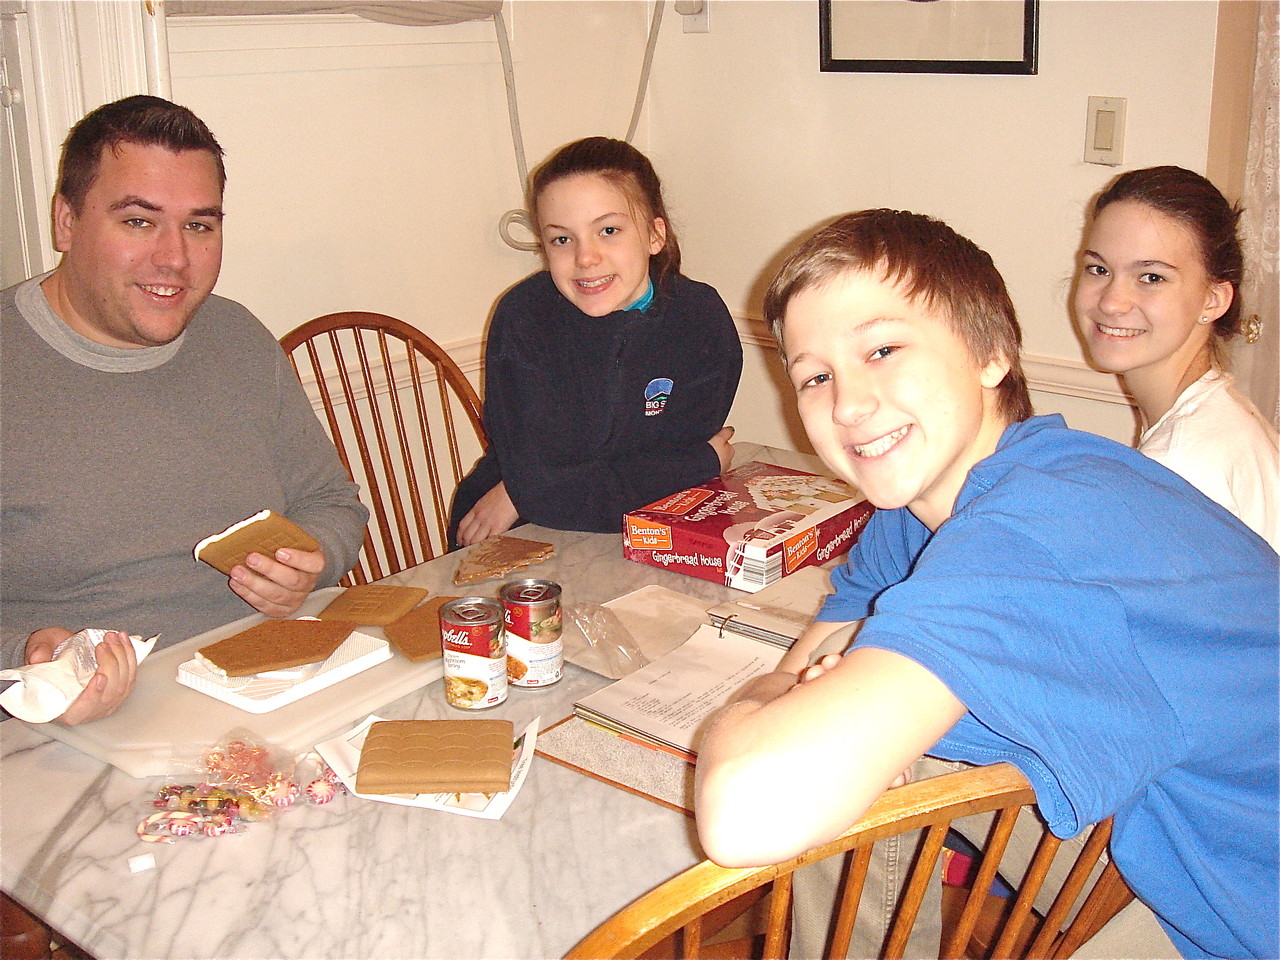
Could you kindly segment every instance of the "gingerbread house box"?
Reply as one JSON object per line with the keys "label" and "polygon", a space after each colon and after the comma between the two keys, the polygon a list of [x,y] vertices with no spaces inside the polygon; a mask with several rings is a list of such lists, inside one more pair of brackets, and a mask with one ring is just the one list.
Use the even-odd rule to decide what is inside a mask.
{"label": "gingerbread house box", "polygon": [[875,509],[844,481],[754,461],[735,468],[708,482],[679,492],[624,516],[623,549],[626,558],[754,593],[801,567],[819,564],[849,550]]}

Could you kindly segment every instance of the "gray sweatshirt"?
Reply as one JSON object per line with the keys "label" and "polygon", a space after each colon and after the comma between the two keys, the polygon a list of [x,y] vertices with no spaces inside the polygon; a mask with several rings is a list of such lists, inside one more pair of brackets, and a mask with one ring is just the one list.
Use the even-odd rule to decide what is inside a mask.
{"label": "gray sweatshirt", "polygon": [[354,564],[368,515],[283,353],[269,331],[240,304],[211,295],[177,341],[159,348],[123,349],[101,346],[71,331],[51,310],[35,277],[0,293],[0,634],[4,667],[21,662],[26,638],[35,629],[51,626],[117,629],[144,636],[160,633],[162,647],[255,612],[229,589],[226,577],[191,556],[196,542],[262,509],[271,508],[295,521],[321,543],[328,559],[318,585],[331,586]]}

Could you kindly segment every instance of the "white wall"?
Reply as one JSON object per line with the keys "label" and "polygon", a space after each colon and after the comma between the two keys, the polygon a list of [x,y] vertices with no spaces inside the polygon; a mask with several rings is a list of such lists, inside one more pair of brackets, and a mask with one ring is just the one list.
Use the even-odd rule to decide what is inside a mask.
{"label": "white wall", "polygon": [[[1125,169],[1163,162],[1205,169],[1217,4],[1212,0],[1042,0],[1038,76],[820,74],[816,3],[800,0],[710,0],[710,33],[688,35],[668,4],[656,56],[646,117],[636,138],[664,175],[689,274],[717,286],[742,325],[749,355],[733,422],[747,438],[804,447],[777,382],[776,360],[755,321],[768,266],[809,227],[847,210],[884,204],[938,215],[990,251],[1005,275],[1023,320],[1033,385],[1062,380],[1073,397],[1037,390],[1038,409],[1062,411],[1074,425],[1128,440],[1133,422],[1111,379],[1085,369],[1066,313],[1068,283],[1087,199],[1118,171],[1081,160],[1088,95],[1129,98]],[[284,17],[170,22],[174,98],[198,111],[221,138],[228,152],[228,246],[220,293],[246,302],[277,333],[332,309],[371,309],[399,315],[429,331],[476,375],[484,324],[497,294],[537,266],[535,257],[503,246],[496,234],[497,216],[520,201],[492,23],[409,29],[353,20]],[[623,135],[630,115],[652,5],[634,0],[512,0],[509,9],[523,126],[530,167],[563,142],[589,134]]]}

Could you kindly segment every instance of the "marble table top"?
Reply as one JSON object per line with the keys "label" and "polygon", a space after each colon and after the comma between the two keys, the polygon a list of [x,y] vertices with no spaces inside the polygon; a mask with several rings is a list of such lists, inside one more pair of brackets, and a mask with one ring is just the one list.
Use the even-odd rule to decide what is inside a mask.
{"label": "marble table top", "polygon": [[[537,757],[520,794],[501,821],[486,821],[344,796],[325,806],[299,804],[237,836],[148,844],[137,840],[136,824],[149,813],[148,800],[165,780],[136,780],[16,720],[0,724],[0,887],[97,958],[369,958],[559,957],[591,929],[632,899],[700,859],[693,821],[677,812]],[[600,603],[654,582],[711,603],[739,594],[729,588],[623,560],[618,536],[554,531],[528,525],[518,535],[555,542],[558,556],[535,571],[564,585],[566,602]],[[545,727],[570,714],[574,701],[610,681],[568,664],[563,681],[546,689],[512,691],[506,703],[482,715],[512,719],[518,729],[539,714]],[[455,717],[437,681],[382,708],[377,713],[391,719]],[[386,582],[426,586],[434,593],[455,592],[449,583],[456,560],[446,557],[396,575]],[[735,461],[763,459],[803,468],[815,465],[808,457],[737,443]],[[152,854],[156,866],[133,873],[130,859]]]}

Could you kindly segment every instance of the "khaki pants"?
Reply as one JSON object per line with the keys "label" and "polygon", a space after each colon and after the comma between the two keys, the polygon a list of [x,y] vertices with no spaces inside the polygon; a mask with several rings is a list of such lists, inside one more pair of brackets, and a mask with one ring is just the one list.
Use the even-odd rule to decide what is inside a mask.
{"label": "khaki pants", "polygon": [[[879,957],[888,934],[896,905],[924,832],[918,831],[881,841],[875,847],[862,896],[861,906],[848,954],[850,958]],[[844,868],[845,857],[831,857],[795,872],[794,882],[793,924],[790,957],[802,960],[824,956],[834,906]],[[1077,952],[1076,957],[1151,960],[1180,956],[1149,909],[1135,900]],[[930,883],[904,955],[909,960],[939,956],[941,934],[941,880],[938,867]],[[1035,813],[1024,810],[1011,837],[1003,865],[1015,874],[1008,878],[1015,886],[1030,861],[1043,831],[1043,823]],[[1044,911],[1083,843],[1084,835],[1065,842],[1045,884],[1048,892],[1036,906]],[[992,813],[957,820],[952,826],[978,846],[984,845],[993,817]],[[911,767],[912,780],[924,779],[964,769],[966,765],[924,757]]]}

